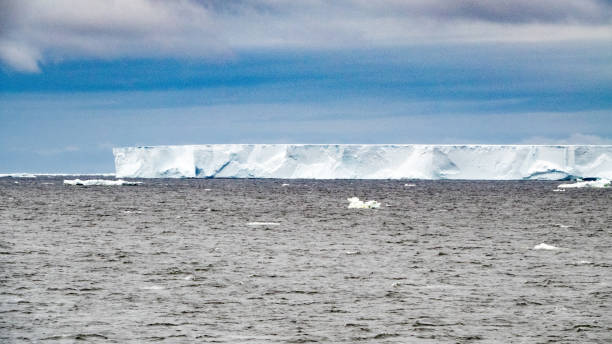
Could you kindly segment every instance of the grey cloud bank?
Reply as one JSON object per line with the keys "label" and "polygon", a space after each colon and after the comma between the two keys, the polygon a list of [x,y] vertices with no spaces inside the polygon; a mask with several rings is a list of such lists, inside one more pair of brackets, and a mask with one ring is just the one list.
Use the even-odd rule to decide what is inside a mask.
{"label": "grey cloud bank", "polygon": [[39,72],[41,63],[77,58],[165,57],[227,59],[240,50],[278,48],[334,49],[344,47],[398,46],[434,42],[474,42],[487,41],[534,42],[576,40],[612,40],[612,7],[609,1],[594,0],[490,1],[479,0],[463,1],[401,1],[397,0],[367,1],[362,0],[320,1],[259,0],[247,1],[155,1],[151,0],[111,1],[91,0],[25,1],[5,0],[0,3],[0,60],[13,69],[26,72]]}

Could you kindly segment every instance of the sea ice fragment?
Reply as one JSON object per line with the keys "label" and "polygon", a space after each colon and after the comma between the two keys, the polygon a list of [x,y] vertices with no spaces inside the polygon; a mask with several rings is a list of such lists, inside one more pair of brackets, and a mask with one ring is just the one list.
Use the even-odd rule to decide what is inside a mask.
{"label": "sea ice fragment", "polygon": [[358,197],[353,197],[349,198],[346,199],[349,203],[348,208],[369,209],[378,208],[380,207],[380,203],[374,200],[365,201],[361,201]]}
{"label": "sea ice fragment", "polygon": [[545,243],[542,243],[537,245],[532,249],[537,250],[557,250],[561,248],[551,245],[549,245]]}

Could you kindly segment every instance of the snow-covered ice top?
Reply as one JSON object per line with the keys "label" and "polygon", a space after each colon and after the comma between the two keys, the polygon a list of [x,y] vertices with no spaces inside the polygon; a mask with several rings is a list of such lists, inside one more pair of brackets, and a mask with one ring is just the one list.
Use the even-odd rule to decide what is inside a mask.
{"label": "snow-covered ice top", "polygon": [[116,177],[149,178],[183,177],[200,178],[295,178],[340,179],[465,179],[498,180],[534,179],[557,180],[569,177],[587,177],[612,178],[612,145],[362,145],[326,144],[211,144],[202,145],[127,147],[113,149],[115,159]]}

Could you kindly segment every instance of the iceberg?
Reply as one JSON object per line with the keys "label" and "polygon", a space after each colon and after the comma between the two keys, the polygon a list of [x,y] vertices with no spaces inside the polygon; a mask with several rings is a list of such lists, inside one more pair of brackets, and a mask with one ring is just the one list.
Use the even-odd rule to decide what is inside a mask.
{"label": "iceberg", "polygon": [[117,178],[270,178],[293,179],[301,178],[324,179],[458,179],[481,180],[568,180],[582,177],[601,178],[612,178],[612,145],[412,145],[408,144],[386,145],[332,144],[209,144],[202,145],[122,147],[113,149]]}

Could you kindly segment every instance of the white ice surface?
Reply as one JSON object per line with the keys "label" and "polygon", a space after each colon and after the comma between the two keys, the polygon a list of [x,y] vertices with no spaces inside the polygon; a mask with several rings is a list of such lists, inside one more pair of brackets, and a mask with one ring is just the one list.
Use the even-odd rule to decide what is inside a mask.
{"label": "white ice surface", "polygon": [[113,149],[117,177],[152,178],[177,177],[200,178],[283,178],[350,179],[464,179],[503,180],[534,179],[557,180],[569,177],[587,177],[612,178],[612,145],[403,145],[333,145],[297,144],[215,144],[207,145],[128,147]]}
{"label": "white ice surface", "polygon": [[117,180],[111,180],[97,179],[85,180],[75,179],[73,180],[64,180],[64,184],[71,185],[93,186],[94,185],[106,186],[129,185],[135,185],[142,184],[142,182],[125,181],[121,179]]}

